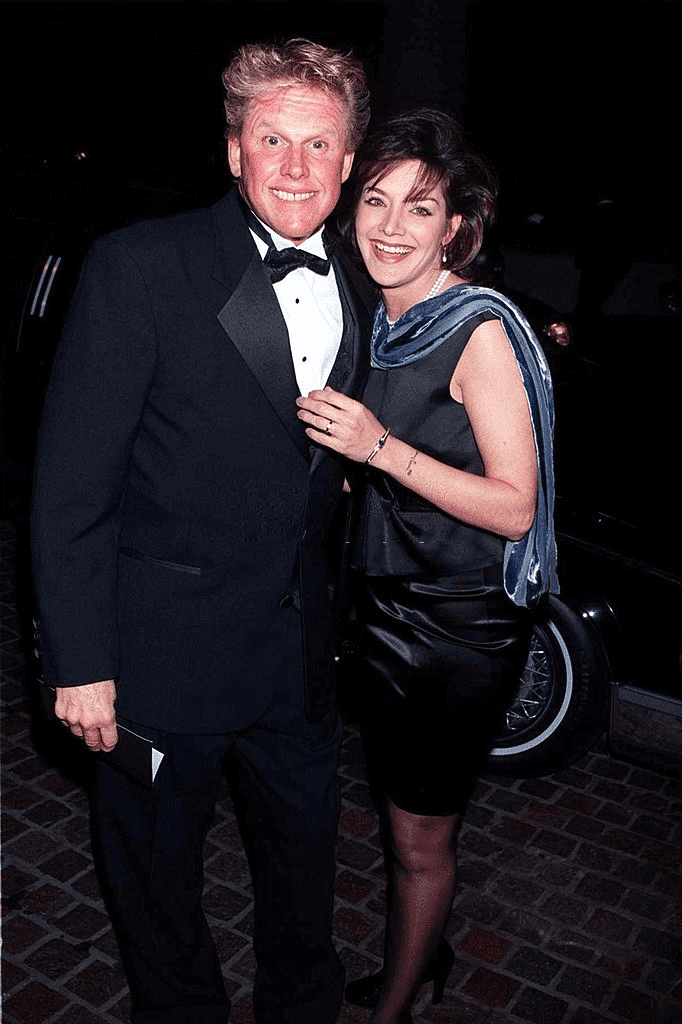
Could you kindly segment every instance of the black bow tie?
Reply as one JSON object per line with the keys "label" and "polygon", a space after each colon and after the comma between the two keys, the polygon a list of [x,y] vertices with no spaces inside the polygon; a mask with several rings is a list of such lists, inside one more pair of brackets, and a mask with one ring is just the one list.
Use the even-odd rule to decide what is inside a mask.
{"label": "black bow tie", "polygon": [[[299,248],[291,247],[279,251],[275,249],[272,238],[261,223],[255,216],[240,195],[239,202],[246,221],[250,229],[269,247],[263,261],[270,271],[271,281],[275,283],[283,279],[289,272],[300,267],[306,267],[316,273],[326,276],[330,268],[330,261]],[[323,234],[323,246],[325,240]]]}
{"label": "black bow tie", "polygon": [[264,262],[270,271],[271,281],[275,283],[283,279],[289,273],[299,267],[305,267],[321,275],[327,275],[330,268],[329,260],[315,255],[302,249],[291,247],[280,250],[271,247],[264,258]]}

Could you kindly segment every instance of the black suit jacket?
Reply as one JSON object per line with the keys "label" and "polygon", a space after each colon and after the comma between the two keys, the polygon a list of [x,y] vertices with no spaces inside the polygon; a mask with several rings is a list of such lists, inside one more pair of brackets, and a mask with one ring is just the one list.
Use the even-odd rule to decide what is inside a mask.
{"label": "black suit jacket", "polygon": [[[278,668],[291,600],[301,603],[304,616],[308,713],[312,719],[325,715],[332,699],[325,541],[344,475],[338,459],[308,445],[295,409],[297,389],[284,319],[233,192],[214,208],[136,225],[96,242],[85,265],[57,357],[44,412],[38,454],[33,517],[34,572],[42,630],[42,653],[47,683],[66,686],[112,677],[118,680],[117,712],[135,721],[171,731],[198,732],[233,731],[255,720],[268,704]],[[344,310],[344,335],[331,383],[356,396],[363,385],[370,316],[336,254],[333,258]]]}

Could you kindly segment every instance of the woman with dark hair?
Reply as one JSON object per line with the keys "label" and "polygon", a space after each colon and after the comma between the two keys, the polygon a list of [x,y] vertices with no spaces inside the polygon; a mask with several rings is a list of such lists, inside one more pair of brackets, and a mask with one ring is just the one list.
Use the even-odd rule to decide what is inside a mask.
{"label": "woman with dark hair", "polygon": [[308,437],[365,467],[352,483],[358,511],[352,562],[358,571],[358,623],[363,664],[361,722],[370,780],[382,799],[388,834],[388,910],[383,971],[348,985],[347,999],[374,1008],[374,1024],[406,1024],[417,990],[425,980],[434,980],[434,1001],[439,1000],[454,957],[443,936],[453,897],[457,825],[523,668],[527,651],[531,609],[547,591],[556,591],[551,450],[553,411],[549,374],[540,349],[523,315],[499,293],[470,284],[484,229],[493,217],[496,186],[484,162],[466,149],[459,125],[441,112],[422,110],[394,118],[370,138],[358,158],[346,238],[381,291],[371,342],[372,368],[363,404],[327,388],[297,400]]}

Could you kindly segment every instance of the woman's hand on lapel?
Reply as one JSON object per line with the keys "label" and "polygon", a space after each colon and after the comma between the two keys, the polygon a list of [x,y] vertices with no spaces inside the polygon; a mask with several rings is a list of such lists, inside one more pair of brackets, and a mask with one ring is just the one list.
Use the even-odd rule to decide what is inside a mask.
{"label": "woman's hand on lapel", "polygon": [[305,432],[310,439],[356,462],[365,462],[379,439],[384,433],[384,428],[369,409],[361,403],[327,386],[322,390],[314,390],[306,397],[298,397],[298,418],[308,425]]}

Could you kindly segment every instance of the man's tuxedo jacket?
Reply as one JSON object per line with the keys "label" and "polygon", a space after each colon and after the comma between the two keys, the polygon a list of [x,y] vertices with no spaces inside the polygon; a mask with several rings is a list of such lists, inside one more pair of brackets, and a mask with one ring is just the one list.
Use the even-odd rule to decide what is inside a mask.
{"label": "man's tuxedo jacket", "polygon": [[[39,443],[33,518],[34,573],[42,628],[42,653],[47,683],[64,687],[109,678],[117,679],[117,713],[134,721],[177,732],[227,732],[255,721],[270,701],[292,604],[303,611],[308,714],[313,720],[325,716],[332,702],[325,536],[342,488],[343,468],[337,458],[309,444],[296,414],[297,389],[284,320],[268,277],[242,215],[234,192],[213,208],[129,227],[96,242],[86,263],[66,325],[48,393]],[[370,315],[337,255],[333,259],[344,311],[344,335],[330,384],[356,397],[363,383]]]}

